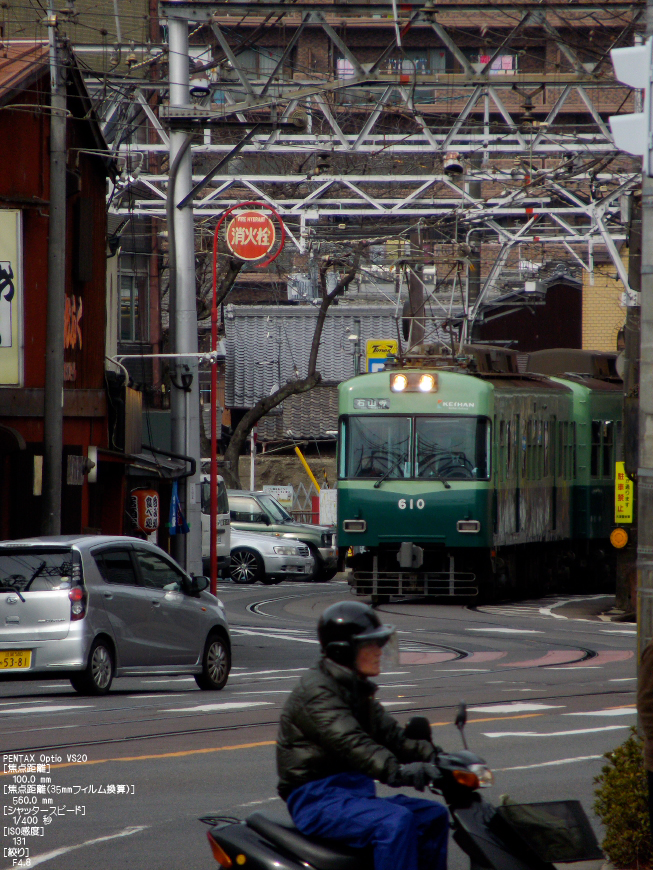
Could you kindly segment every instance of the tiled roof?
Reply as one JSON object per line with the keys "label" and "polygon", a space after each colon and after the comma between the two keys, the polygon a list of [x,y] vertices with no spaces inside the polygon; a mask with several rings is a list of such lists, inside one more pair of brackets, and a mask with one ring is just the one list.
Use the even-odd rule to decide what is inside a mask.
{"label": "tiled roof", "polygon": [[[316,307],[310,305],[288,306],[243,306],[227,305],[225,312],[226,356],[226,403],[228,407],[245,408],[252,407],[258,399],[271,393],[276,386],[295,376],[295,368],[300,378],[306,374],[311,344],[318,312]],[[318,359],[317,368],[324,381],[338,383],[354,375],[354,342],[347,337],[360,331],[361,371],[365,364],[365,344],[368,339],[392,339],[397,337],[394,305],[360,307],[340,304],[330,308],[326,318]],[[360,330],[355,321],[360,320]]]}
{"label": "tiled roof", "polygon": [[0,49],[0,105],[4,105],[16,96],[17,92],[30,84],[39,77],[47,73],[49,68],[48,41],[18,40],[11,40],[3,43]]}
{"label": "tiled roof", "polygon": [[306,393],[290,397],[283,402],[281,415],[268,414],[258,422],[258,440],[262,442],[269,441],[314,439],[325,440],[335,440],[337,428],[338,410],[338,401],[337,384],[323,384]]}

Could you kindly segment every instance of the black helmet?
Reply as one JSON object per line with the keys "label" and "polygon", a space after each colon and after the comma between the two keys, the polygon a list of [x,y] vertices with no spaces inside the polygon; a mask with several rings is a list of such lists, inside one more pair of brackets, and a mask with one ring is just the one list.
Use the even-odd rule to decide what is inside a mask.
{"label": "black helmet", "polygon": [[346,601],[333,604],[325,610],[318,621],[318,637],[323,651],[326,656],[339,664],[349,667],[353,666],[358,648],[365,643],[376,642],[382,647],[394,633],[394,626],[382,624],[374,610],[369,606],[359,602]]}

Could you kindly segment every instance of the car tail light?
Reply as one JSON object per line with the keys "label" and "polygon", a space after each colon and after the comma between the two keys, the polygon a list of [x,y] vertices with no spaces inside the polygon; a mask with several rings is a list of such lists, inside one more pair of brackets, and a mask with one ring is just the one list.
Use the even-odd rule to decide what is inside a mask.
{"label": "car tail light", "polygon": [[466,770],[453,770],[452,774],[457,783],[471,789],[477,789],[480,785],[478,776],[473,772]]}
{"label": "car tail light", "polygon": [[207,835],[213,856],[219,865],[225,868],[231,868],[233,863],[231,859],[224,851],[212,836],[210,830]]}
{"label": "car tail light", "polygon": [[71,602],[71,621],[75,621],[83,619],[86,613],[87,594],[83,586],[74,586],[69,592],[69,598]]}

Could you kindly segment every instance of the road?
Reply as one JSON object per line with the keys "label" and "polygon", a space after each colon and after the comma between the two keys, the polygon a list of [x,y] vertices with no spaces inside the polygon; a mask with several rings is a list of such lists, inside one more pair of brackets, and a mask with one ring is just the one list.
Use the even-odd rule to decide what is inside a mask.
{"label": "road", "polygon": [[[276,587],[222,585],[219,593],[226,605],[232,631],[234,665],[227,687],[220,693],[199,692],[192,678],[117,679],[108,697],[80,698],[65,681],[0,683],[0,743],[3,755],[33,754],[35,764],[47,755],[51,769],[34,773],[42,834],[14,842],[8,830],[16,821],[6,756],[3,768],[3,848],[28,848],[31,864],[18,864],[5,852],[0,868],[43,865],[49,870],[120,870],[202,870],[215,867],[199,817],[213,812],[242,818],[254,808],[284,811],[276,792],[274,741],[280,708],[297,679],[319,654],[314,630],[317,617],[328,604],[350,597],[347,585],[337,581],[326,584],[284,583]],[[601,771],[603,753],[622,742],[635,722],[635,625],[600,621],[591,613],[605,603],[590,597],[533,601],[471,609],[461,604],[433,604],[420,601],[393,603],[378,608],[383,620],[397,625],[400,644],[399,661],[388,665],[379,679],[379,699],[401,722],[419,713],[430,717],[436,743],[450,749],[461,745],[453,722],[460,699],[468,703],[467,741],[493,768],[497,782],[485,795],[495,800],[504,793],[519,801],[579,798],[592,817],[593,777]],[[450,854],[449,870],[462,870],[469,864],[454,845]]]}

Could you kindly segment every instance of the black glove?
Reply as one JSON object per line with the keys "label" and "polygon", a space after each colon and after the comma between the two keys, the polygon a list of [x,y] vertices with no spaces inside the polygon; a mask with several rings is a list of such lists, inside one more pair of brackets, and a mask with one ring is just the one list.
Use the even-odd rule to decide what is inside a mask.
{"label": "black glove", "polygon": [[409,786],[414,788],[419,791],[424,791],[426,785],[430,781],[438,778],[439,772],[435,765],[424,762],[412,762],[412,763],[401,765],[389,784],[396,787],[403,786]]}

